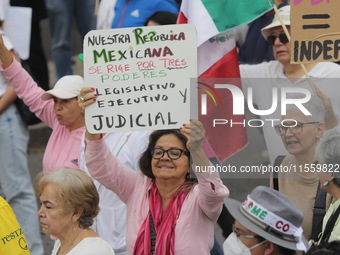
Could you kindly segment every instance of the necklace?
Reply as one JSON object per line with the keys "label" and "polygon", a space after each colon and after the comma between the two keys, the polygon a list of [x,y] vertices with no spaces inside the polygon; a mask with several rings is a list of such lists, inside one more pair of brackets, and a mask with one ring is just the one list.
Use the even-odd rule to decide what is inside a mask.
{"label": "necklace", "polygon": [[[81,229],[73,239],[70,244],[69,244],[67,249],[66,250],[65,254],[71,250],[72,246],[74,243],[74,242],[80,234],[82,232],[83,232],[84,229]],[[59,255],[60,249],[62,247],[60,247],[57,253],[57,255]]]}

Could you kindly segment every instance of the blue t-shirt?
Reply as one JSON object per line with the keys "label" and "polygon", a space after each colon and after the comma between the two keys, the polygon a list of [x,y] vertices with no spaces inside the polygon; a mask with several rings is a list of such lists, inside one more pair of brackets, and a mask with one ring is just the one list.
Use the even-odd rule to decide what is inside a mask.
{"label": "blue t-shirt", "polygon": [[149,17],[155,13],[161,11],[165,11],[175,13],[179,13],[179,7],[175,0],[117,0],[115,7],[115,15],[112,23],[111,28],[116,28],[133,27],[144,26]]}

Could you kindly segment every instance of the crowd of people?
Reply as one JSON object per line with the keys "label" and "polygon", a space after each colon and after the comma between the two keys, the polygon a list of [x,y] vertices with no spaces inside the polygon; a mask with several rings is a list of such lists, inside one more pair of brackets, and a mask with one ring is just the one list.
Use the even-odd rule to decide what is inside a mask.
{"label": "crowd of people", "polygon": [[[39,20],[48,16],[52,38],[52,57],[56,67],[56,82],[51,90],[40,84],[48,81],[48,77],[39,77],[39,71],[29,72],[2,30],[0,37],[0,143],[0,211],[1,235],[0,254],[31,254],[35,255],[94,254],[130,254],[185,255],[189,254],[250,255],[340,254],[340,135],[339,130],[340,101],[337,95],[336,80],[324,80],[340,77],[340,65],[330,62],[310,63],[303,66],[290,63],[290,44],[284,26],[290,31],[290,7],[286,1],[275,1],[280,15],[270,12],[250,24],[245,44],[240,50],[240,55],[249,57],[252,38],[258,38],[256,48],[267,49],[258,54],[255,61],[243,57],[240,66],[243,90],[253,89],[253,102],[260,111],[271,107],[273,88],[297,87],[310,91],[313,96],[302,105],[290,105],[282,115],[280,107],[268,117],[281,120],[279,125],[262,127],[271,164],[275,166],[289,166],[298,171],[273,174],[268,181],[268,186],[259,186],[250,191],[243,203],[234,199],[209,160],[204,147],[205,129],[201,121],[193,119],[176,129],[91,134],[87,129],[84,114],[87,108],[100,98],[94,87],[85,87],[83,77],[72,73],[71,26],[75,17],[82,39],[88,31],[96,28],[95,0],[78,1],[74,0],[51,1],[38,1],[42,14],[32,21],[31,42],[33,37],[41,43]],[[136,0],[102,0],[98,9],[97,29],[175,24],[181,1],[167,0],[140,1]],[[41,171],[32,183],[27,164],[28,129],[13,103],[18,96],[39,119],[52,129],[44,154]],[[233,228],[226,232],[225,240],[220,247],[215,237],[215,224],[220,216]],[[35,52],[32,45],[27,65],[36,66],[35,55],[40,61],[46,61],[39,50]],[[44,252],[40,230],[54,241],[53,250]],[[0,30],[6,21],[4,13],[10,3],[0,1]],[[306,81],[304,68],[308,72],[310,81]],[[296,93],[295,101],[302,100]],[[38,6],[27,6],[36,10]]]}

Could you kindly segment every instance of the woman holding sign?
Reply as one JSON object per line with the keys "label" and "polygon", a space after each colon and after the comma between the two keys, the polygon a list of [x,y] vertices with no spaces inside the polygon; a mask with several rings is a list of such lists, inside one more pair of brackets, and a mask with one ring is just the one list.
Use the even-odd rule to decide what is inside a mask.
{"label": "woman holding sign", "polygon": [[[174,254],[178,255],[185,254],[209,254],[213,244],[214,225],[221,211],[224,199],[228,196],[229,192],[220,179],[218,173],[209,170],[213,169],[201,146],[205,133],[202,124],[198,121],[193,120],[190,124],[185,124],[178,130],[162,130],[154,131],[150,136],[149,145],[140,160],[140,168],[143,174],[138,173],[129,169],[110,153],[102,138],[101,134],[91,134],[86,130],[86,139],[85,158],[87,162],[87,166],[92,176],[105,186],[117,194],[123,202],[127,204],[127,249],[129,254]],[[84,100],[79,103],[82,108],[91,104],[96,96],[87,93],[92,92],[91,88],[83,88],[80,95]],[[190,179],[190,156],[193,162],[198,182]]]}
{"label": "woman holding sign", "polygon": [[[280,19],[289,31],[291,26],[290,17],[290,5],[286,5],[278,10],[279,15],[276,14],[271,24],[261,29],[262,34],[269,44],[272,45],[275,61],[265,62],[254,65],[240,65],[240,71],[242,79],[242,88],[245,94],[251,89],[253,93],[252,103],[260,110],[269,109],[271,105],[275,100],[273,96],[275,88],[280,93],[281,99],[285,89],[290,89],[302,91],[309,91],[322,99],[326,107],[326,120],[325,118],[326,131],[335,128],[340,129],[337,119],[340,119],[340,101],[338,95],[338,90],[339,80],[334,78],[340,78],[340,66],[330,62],[308,63],[304,65],[306,72],[300,64],[291,63],[291,45],[283,27],[281,25]],[[273,163],[277,155],[281,155],[285,153],[285,149],[280,140],[275,133],[272,125],[262,125],[265,140],[271,163]],[[281,111],[275,111],[274,113],[260,116],[261,120],[265,121],[271,119],[280,119]],[[316,84],[312,90],[310,83]],[[308,74],[309,78],[305,79]]]}
{"label": "woman holding sign", "polygon": [[2,37],[0,34],[0,59],[2,63],[1,69],[5,77],[14,88],[19,98],[23,100],[30,108],[30,110],[53,130],[45,150],[43,161],[43,171],[49,171],[58,169],[62,167],[79,168],[80,146],[81,140],[84,130],[84,116],[78,105],[77,97],[83,84],[83,78],[77,75],[73,75],[65,76],[58,81],[53,89],[46,92],[37,85],[29,74],[24,69],[18,61],[14,59],[3,43]]}

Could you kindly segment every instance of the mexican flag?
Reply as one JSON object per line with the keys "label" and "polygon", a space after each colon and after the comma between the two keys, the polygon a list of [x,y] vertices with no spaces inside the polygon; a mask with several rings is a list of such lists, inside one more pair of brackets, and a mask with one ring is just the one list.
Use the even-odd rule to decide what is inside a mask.
{"label": "mexican flag", "polygon": [[[209,158],[214,156],[221,162],[222,162],[239,151],[247,145],[247,139],[244,115],[233,115],[232,96],[231,92],[227,89],[215,89],[213,84],[226,83],[226,79],[221,80],[217,78],[235,78],[227,81],[231,84],[241,88],[237,54],[235,38],[235,28],[239,26],[250,22],[270,10],[273,4],[270,0],[183,0],[179,17],[177,23],[181,24],[186,23],[194,24],[197,30],[198,42],[198,73],[199,77],[197,86],[198,88],[198,103],[200,107],[203,101],[206,106],[206,113],[202,109],[199,113],[199,119],[204,125],[206,132],[206,139],[208,144],[204,145]],[[213,125],[213,121],[219,119],[219,124]]]}

